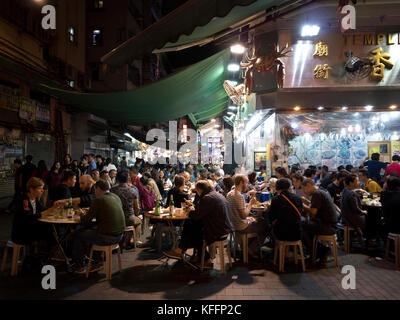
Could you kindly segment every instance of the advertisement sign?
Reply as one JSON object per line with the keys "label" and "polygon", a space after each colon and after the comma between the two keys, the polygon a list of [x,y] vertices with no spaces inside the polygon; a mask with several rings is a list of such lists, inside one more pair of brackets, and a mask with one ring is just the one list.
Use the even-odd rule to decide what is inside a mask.
{"label": "advertisement sign", "polygon": [[19,114],[20,118],[26,120],[30,122],[34,121],[36,117],[36,102],[28,98],[24,97],[20,97],[20,109]]}
{"label": "advertisement sign", "polygon": [[400,141],[391,141],[391,144],[392,156],[395,155],[400,155]]}
{"label": "advertisement sign", "polygon": [[266,160],[267,160],[266,157],[267,153],[265,152],[254,152],[254,171],[261,171],[261,168],[266,168],[267,163]]}
{"label": "advertisement sign", "polygon": [[50,111],[48,106],[38,103],[36,105],[36,120],[39,121],[43,122],[50,123]]}

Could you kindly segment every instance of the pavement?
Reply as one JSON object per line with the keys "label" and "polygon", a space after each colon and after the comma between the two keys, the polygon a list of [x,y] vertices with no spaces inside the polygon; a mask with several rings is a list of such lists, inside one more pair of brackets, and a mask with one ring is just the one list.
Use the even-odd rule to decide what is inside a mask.
{"label": "pavement", "polygon": [[[113,254],[113,275],[110,281],[105,280],[105,270],[93,274],[87,279],[82,275],[72,275],[66,272],[62,266],[57,267],[56,290],[45,290],[41,288],[42,274],[37,275],[10,277],[10,263],[9,258],[4,272],[0,274],[0,299],[57,299],[80,300],[84,299],[99,300],[191,300],[195,299],[214,300],[395,300],[400,299],[400,270],[396,268],[393,262],[358,253],[345,255],[340,249],[339,268],[335,268],[332,260],[323,268],[308,268],[305,273],[301,272],[300,266],[290,262],[285,264],[285,273],[279,275],[273,263],[271,252],[265,254],[262,261],[252,260],[246,265],[239,261],[234,262],[233,268],[222,275],[217,260],[214,265],[215,269],[201,272],[181,262],[170,260],[162,266],[163,256],[155,251],[148,240],[149,231],[140,238],[144,242],[143,247],[130,251],[124,251],[122,255],[122,272],[118,272],[117,257]],[[340,272],[343,265],[353,265],[356,271],[356,289],[342,289],[342,279],[346,276]],[[9,235],[8,227],[11,227],[11,215],[0,213],[0,239],[7,239]],[[0,247],[0,254],[5,248]]]}

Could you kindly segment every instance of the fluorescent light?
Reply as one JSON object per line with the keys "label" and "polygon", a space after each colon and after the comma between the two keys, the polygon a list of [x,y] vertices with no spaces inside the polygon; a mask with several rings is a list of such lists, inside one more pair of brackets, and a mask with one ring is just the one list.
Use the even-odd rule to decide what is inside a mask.
{"label": "fluorescent light", "polygon": [[229,112],[226,113],[229,115],[234,115],[234,113],[229,111]]}
{"label": "fluorescent light", "polygon": [[243,54],[245,50],[245,47],[243,45],[239,44],[235,44],[230,47],[232,53],[237,54]]}
{"label": "fluorescent light", "polygon": [[228,109],[233,110],[237,110],[238,107],[236,106],[229,106]]}
{"label": "fluorescent light", "polygon": [[232,63],[230,64],[229,64],[227,68],[228,68],[228,71],[235,72],[239,71],[240,70],[240,66],[238,64]]}
{"label": "fluorescent light", "polygon": [[319,110],[323,110],[325,108],[323,106],[319,106],[317,109]]}
{"label": "fluorescent light", "polygon": [[365,110],[370,111],[374,108],[373,106],[369,105],[367,106],[365,106]]}
{"label": "fluorescent light", "polygon": [[306,25],[302,27],[301,36],[304,37],[311,37],[319,35],[320,27],[316,25]]}

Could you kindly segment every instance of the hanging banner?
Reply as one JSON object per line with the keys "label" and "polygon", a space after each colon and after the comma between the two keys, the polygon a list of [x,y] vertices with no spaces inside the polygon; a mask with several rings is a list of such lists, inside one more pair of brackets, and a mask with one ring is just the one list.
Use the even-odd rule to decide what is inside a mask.
{"label": "hanging banner", "polygon": [[31,122],[35,120],[36,110],[36,102],[28,98],[24,97],[20,97],[20,109],[19,114],[20,118],[29,121],[27,122]]}
{"label": "hanging banner", "polygon": [[43,122],[50,123],[50,111],[48,107],[48,106],[38,103],[36,105],[36,120],[39,121]]}
{"label": "hanging banner", "polygon": [[400,155],[400,141],[391,141],[391,146],[392,156],[395,155]]}

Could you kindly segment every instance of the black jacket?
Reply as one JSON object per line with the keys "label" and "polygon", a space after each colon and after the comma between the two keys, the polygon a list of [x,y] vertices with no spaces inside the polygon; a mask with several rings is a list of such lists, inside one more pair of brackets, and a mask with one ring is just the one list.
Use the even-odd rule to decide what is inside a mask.
{"label": "black jacket", "polygon": [[400,189],[399,187],[394,190],[388,191],[382,190],[380,200],[382,204],[382,209],[388,231],[392,233],[400,233]]}
{"label": "black jacket", "polygon": [[288,198],[292,204],[296,207],[300,214],[302,214],[302,209],[303,209],[301,197],[298,195],[285,191],[280,194],[276,196],[272,199],[271,204],[269,211],[270,218],[273,226],[273,230],[274,234],[279,240],[286,241],[294,241],[301,240],[302,234],[301,217],[296,210],[282,195],[282,194]]}
{"label": "black jacket", "polygon": [[83,208],[89,207],[91,206],[91,202],[95,199],[95,187],[94,184],[90,190],[85,192],[81,192],[80,197],[80,207]]}
{"label": "black jacket", "polygon": [[19,244],[31,244],[33,241],[38,240],[37,233],[37,227],[40,222],[36,221],[41,217],[41,214],[45,209],[37,199],[36,202],[36,214],[33,214],[33,209],[28,197],[25,195],[19,196],[16,202],[16,210],[14,214],[12,226],[11,238],[14,243]]}
{"label": "black jacket", "polygon": [[234,229],[231,219],[231,215],[228,202],[222,195],[215,191],[212,191],[201,196],[195,210],[190,213],[190,217],[194,220],[202,220],[204,228],[203,231],[203,236],[207,243],[210,244],[218,240],[223,236],[231,233]]}
{"label": "black jacket", "polygon": [[55,201],[59,200],[68,199],[72,198],[72,196],[70,188],[66,185],[62,183],[63,184],[58,185],[54,191],[53,200]]}

